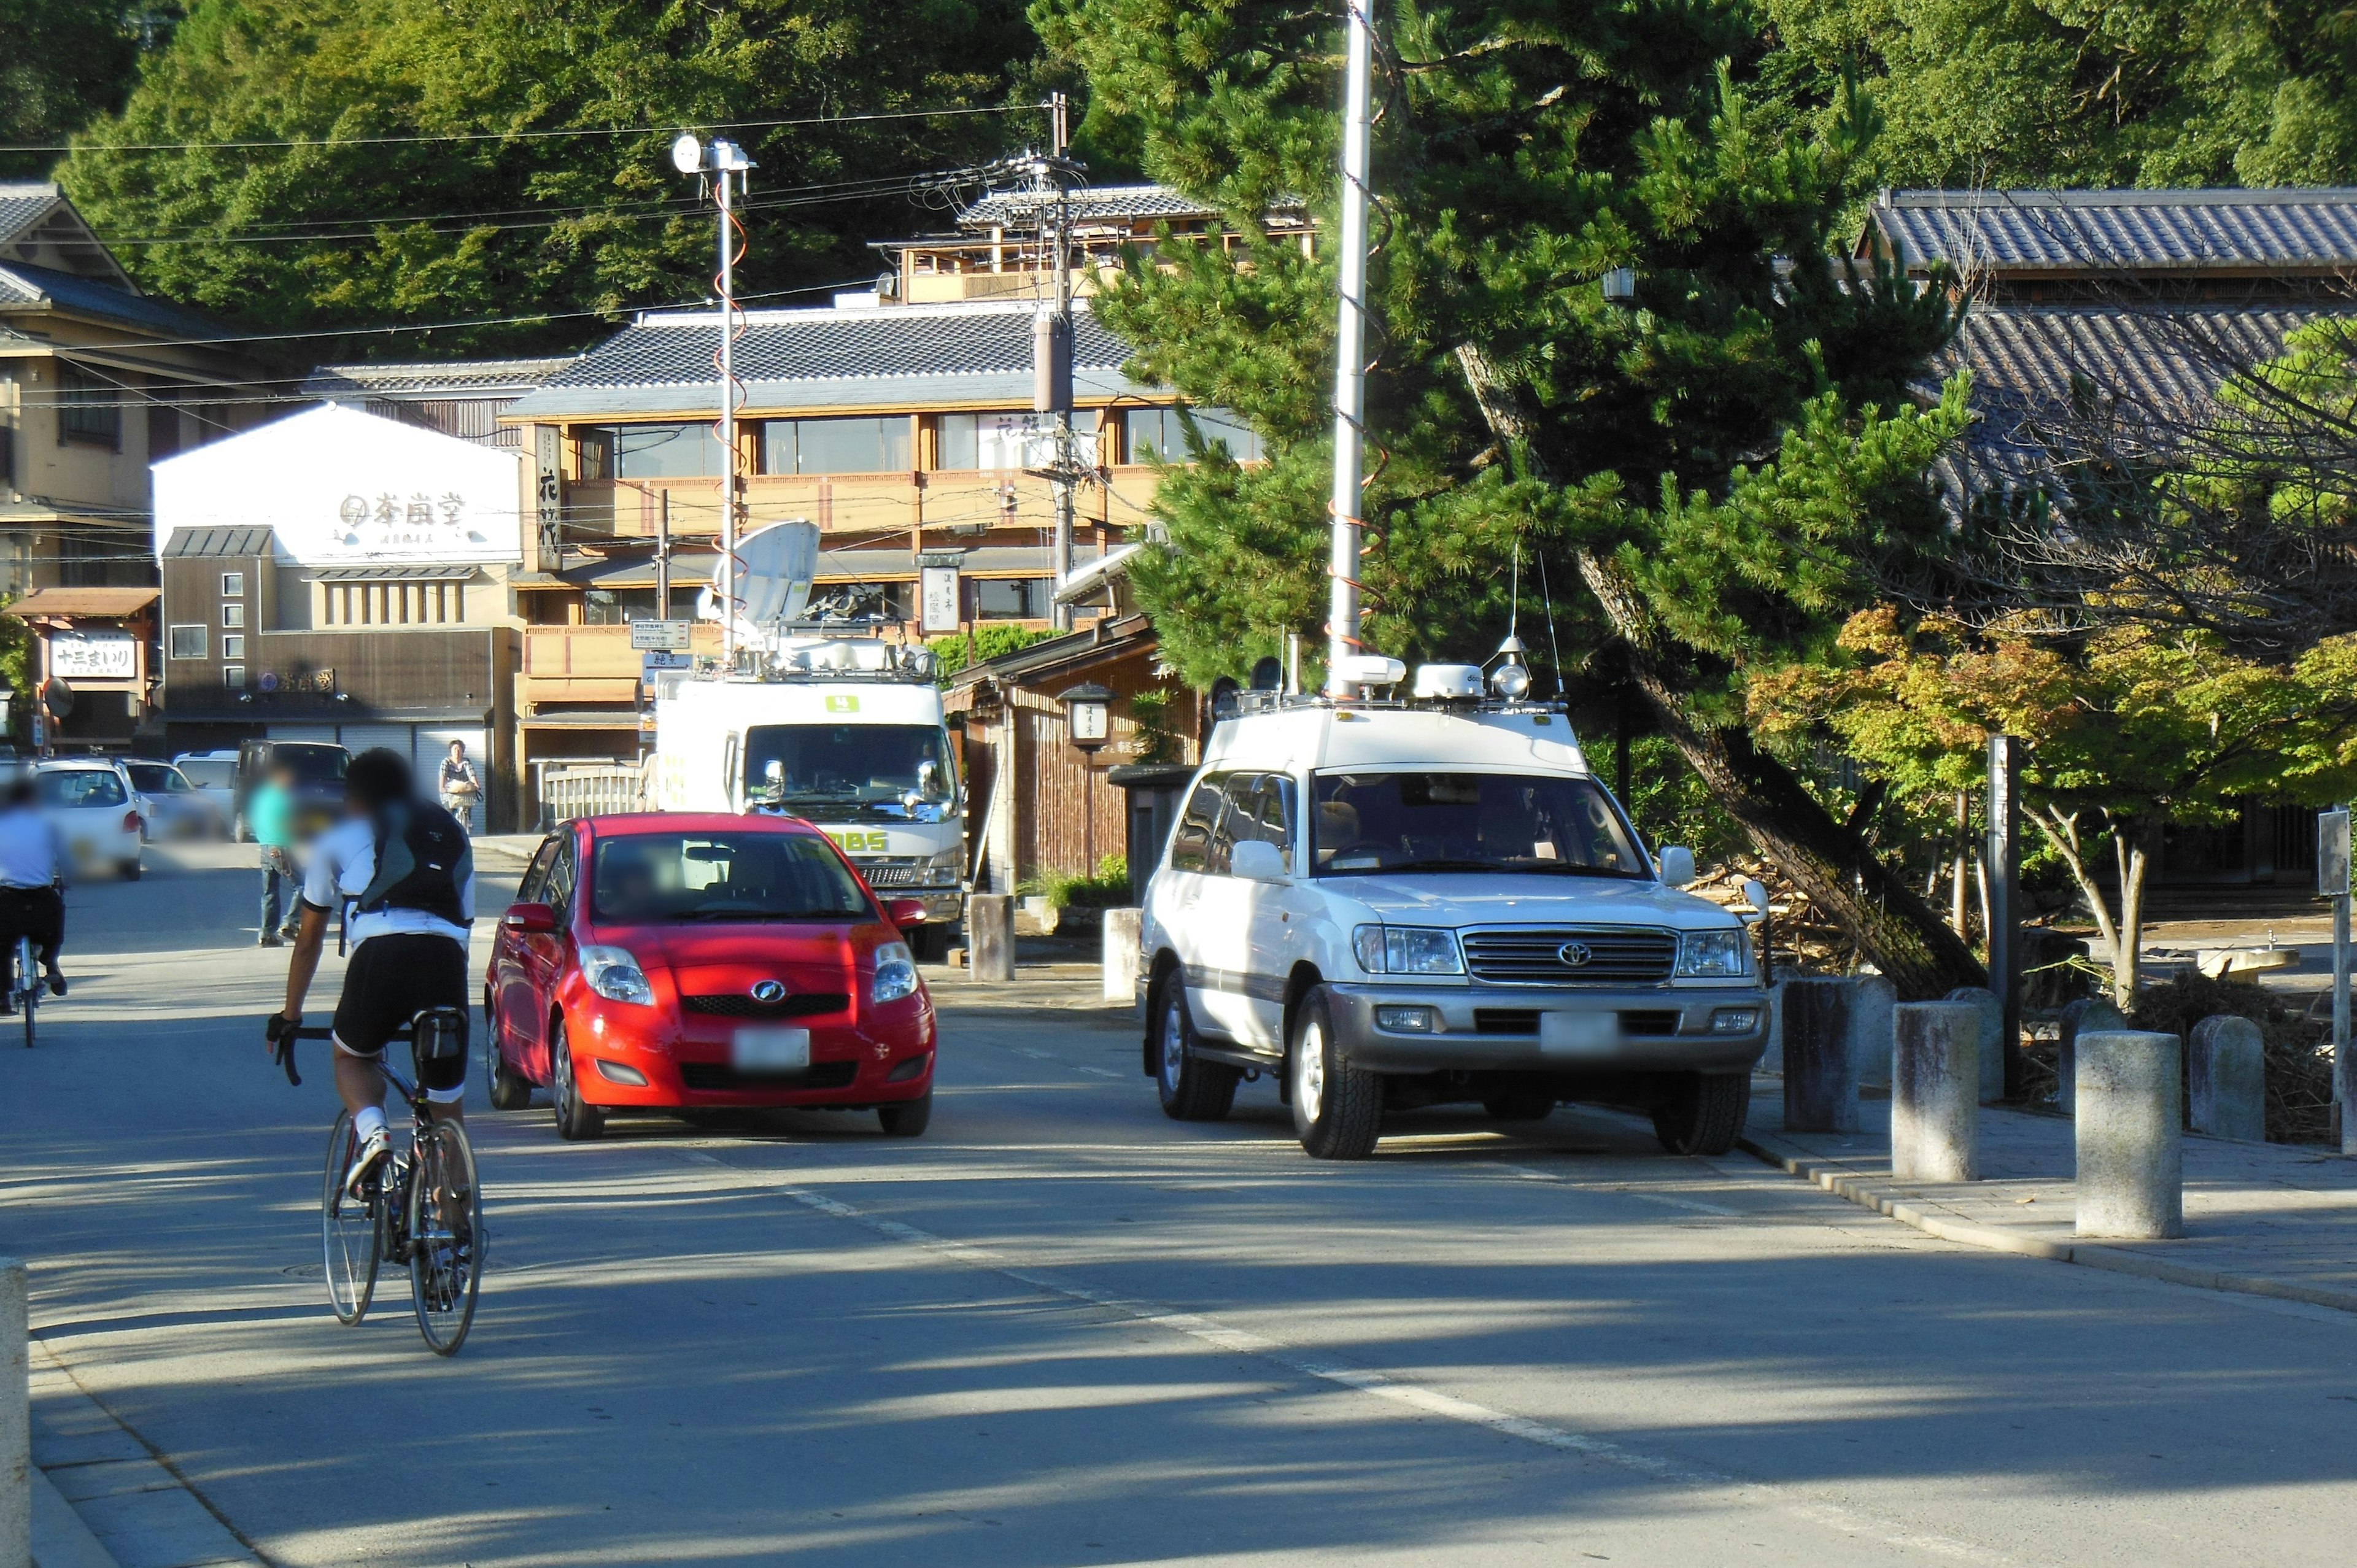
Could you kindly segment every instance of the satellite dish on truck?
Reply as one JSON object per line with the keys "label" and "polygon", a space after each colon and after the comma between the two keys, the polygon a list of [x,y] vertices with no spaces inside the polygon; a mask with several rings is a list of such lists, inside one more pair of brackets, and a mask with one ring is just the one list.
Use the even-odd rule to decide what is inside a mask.
{"label": "satellite dish on truck", "polygon": [[813,522],[800,521],[779,523],[748,535],[738,542],[737,591],[740,622],[757,628],[770,628],[800,616],[807,605],[818,566],[819,530]]}

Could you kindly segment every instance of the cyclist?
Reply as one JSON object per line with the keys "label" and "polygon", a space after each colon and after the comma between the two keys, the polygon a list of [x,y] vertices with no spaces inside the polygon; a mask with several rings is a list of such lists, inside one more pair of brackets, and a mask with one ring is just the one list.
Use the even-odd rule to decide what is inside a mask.
{"label": "cyclist", "polygon": [[[67,859],[56,829],[40,811],[37,785],[31,775],[22,775],[10,781],[0,794],[0,937],[12,945],[18,936],[29,936],[36,945],[50,991],[60,997],[67,993],[67,983],[57,961],[63,936],[64,907],[61,893]],[[0,987],[0,1014],[14,1011],[4,988]],[[0,972],[6,971],[7,960],[0,957]]]}
{"label": "cyclist", "polygon": [[[290,960],[284,1010],[270,1020],[265,1035],[274,1052],[290,1047],[324,943],[329,912],[341,904],[353,950],[333,1019],[333,1054],[338,1090],[353,1117],[358,1146],[346,1187],[355,1195],[389,1151],[382,1060],[388,1040],[426,1008],[449,1007],[466,1013],[468,942],[474,909],[471,853],[465,834],[437,804],[417,798],[410,765],[392,750],[371,749],[352,758],[345,778],[346,818],[314,843],[299,901],[300,924]],[[419,1082],[436,1119],[463,1119],[464,1049],[457,1057],[416,1062]]]}

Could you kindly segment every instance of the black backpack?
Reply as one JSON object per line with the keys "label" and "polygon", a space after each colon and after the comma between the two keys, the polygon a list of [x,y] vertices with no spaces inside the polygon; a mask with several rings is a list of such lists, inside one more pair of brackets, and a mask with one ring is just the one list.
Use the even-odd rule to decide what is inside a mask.
{"label": "black backpack", "polygon": [[373,913],[393,908],[415,909],[462,928],[472,923],[462,908],[461,893],[472,876],[471,847],[467,835],[451,814],[432,802],[413,800],[387,808],[374,816],[375,869],[371,880],[353,904],[361,913]]}

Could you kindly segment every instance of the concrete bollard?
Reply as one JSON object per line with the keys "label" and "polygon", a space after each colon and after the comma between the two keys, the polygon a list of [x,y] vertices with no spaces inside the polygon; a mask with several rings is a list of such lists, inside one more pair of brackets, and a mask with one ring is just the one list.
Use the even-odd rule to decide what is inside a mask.
{"label": "concrete bollard", "polygon": [[31,1563],[31,1466],[29,1444],[27,1271],[19,1261],[0,1257],[0,1563],[12,1567]]}
{"label": "concrete bollard", "polygon": [[1852,988],[1851,1020],[1857,1081],[1865,1085],[1888,1086],[1892,1082],[1894,1013],[1897,1003],[1895,983],[1885,976],[1873,974],[1850,977],[1844,982]]}
{"label": "concrete bollard", "polygon": [[1958,987],[1947,994],[1948,1002],[1968,1004],[1975,1007],[1978,1022],[1979,1101],[1985,1104],[1995,1104],[2004,1101],[2003,1004],[1992,990],[1986,987]]}
{"label": "concrete bollard", "polygon": [[2056,1060],[2056,1106],[2063,1114],[2074,1113],[2076,1087],[2075,1057],[2077,1039],[2084,1033],[2126,1029],[2126,1019],[2110,1001],[2099,998],[2084,998],[2069,1003],[2062,1011]]}
{"label": "concrete bollard", "polygon": [[1787,979],[1775,981],[1769,989],[1767,1045],[1755,1071],[1781,1075],[1784,1069],[1783,1029],[1784,1003],[1787,987],[1793,982]]}
{"label": "concrete bollard", "polygon": [[1858,1076],[1855,1033],[1855,987],[1845,980],[1804,978],[1787,982],[1783,1001],[1784,1127],[1791,1133],[1853,1133],[1858,1129]]}
{"label": "concrete bollard", "polygon": [[2229,1015],[2204,1018],[2194,1026],[2188,1043],[2188,1092],[2191,1129],[2217,1137],[2255,1142],[2266,1141],[2265,1061],[2264,1039],[2259,1026],[2248,1018]]}
{"label": "concrete bollard", "polygon": [[2180,1042],[2174,1034],[2126,1030],[2082,1032],[2076,1039],[2076,1231],[2081,1236],[2133,1239],[2169,1239],[2183,1234],[2181,1115],[2179,1069]]}
{"label": "concrete bollard", "polygon": [[1894,1014],[1894,1058],[1890,1125],[1893,1176],[1901,1181],[1972,1181],[1977,1179],[1977,1117],[1982,1082],[1978,1065],[1983,1024],[1978,1007],[1968,1001],[1897,1004]]}
{"label": "concrete bollard", "polygon": [[1006,983],[1015,979],[1014,898],[1002,895],[976,895],[969,897],[966,920],[972,976],[979,983]]}
{"label": "concrete bollard", "polygon": [[1143,911],[1135,908],[1110,908],[1103,910],[1102,940],[1102,996],[1106,1002],[1132,1003],[1135,1002],[1140,971],[1139,941]]}

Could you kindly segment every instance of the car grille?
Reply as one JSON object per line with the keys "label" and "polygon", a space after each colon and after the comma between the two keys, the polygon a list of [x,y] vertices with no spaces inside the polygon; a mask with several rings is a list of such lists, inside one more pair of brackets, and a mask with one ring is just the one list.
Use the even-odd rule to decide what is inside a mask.
{"label": "car grille", "polygon": [[[1537,1010],[1481,1008],[1474,1010],[1475,1029],[1481,1034],[1534,1036],[1540,1031],[1540,1014]],[[1674,1036],[1680,1030],[1681,1014],[1674,1010],[1622,1011],[1617,1015],[1622,1034],[1632,1036]]]}
{"label": "car grille", "polygon": [[817,1062],[802,1071],[784,1073],[757,1073],[741,1071],[731,1064],[683,1062],[678,1065],[683,1083],[687,1090],[706,1091],[748,1090],[825,1090],[849,1087],[856,1079],[859,1065],[856,1061]]}
{"label": "car grille", "polygon": [[682,1006],[688,1013],[719,1017],[772,1019],[813,1016],[841,1013],[850,1006],[850,997],[845,993],[791,993],[774,1003],[764,1003],[744,993],[682,996]]}
{"label": "car grille", "polygon": [[[1657,983],[1670,980],[1677,956],[1676,934],[1658,929],[1606,928],[1496,928],[1465,932],[1462,943],[1469,971],[1475,980],[1507,984],[1610,984]],[[1577,965],[1563,961],[1561,949],[1575,942],[1587,949],[1587,962]]]}

